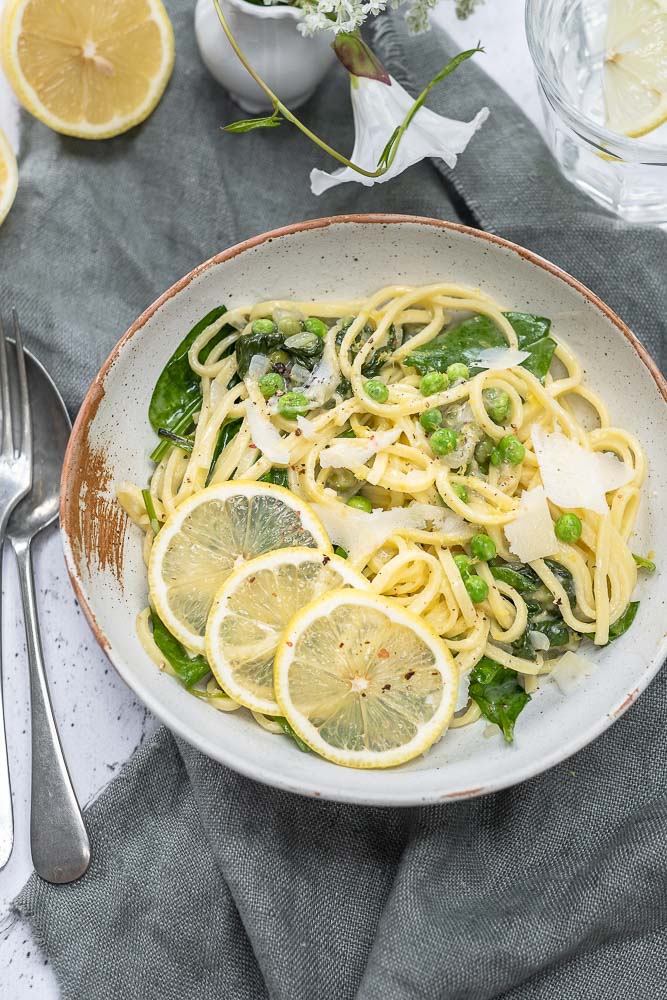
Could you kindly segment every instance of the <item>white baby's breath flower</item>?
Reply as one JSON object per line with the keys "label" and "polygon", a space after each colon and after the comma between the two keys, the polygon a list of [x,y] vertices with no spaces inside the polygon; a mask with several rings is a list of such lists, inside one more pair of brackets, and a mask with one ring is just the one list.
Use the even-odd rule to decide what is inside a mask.
{"label": "white baby's breath flower", "polygon": [[[417,112],[402,138],[393,163],[387,172],[376,178],[369,178],[347,167],[328,173],[319,169],[311,170],[311,191],[317,196],[335,185],[354,181],[368,187],[389,180],[424,158],[433,157],[442,159],[451,167],[455,166],[458,154],[463,151],[474,134],[490,114],[487,108],[481,109],[472,121],[467,123],[443,117],[422,106]],[[392,76],[388,85],[380,80],[363,77],[351,77],[352,83],[351,93],[355,128],[355,140],[351,161],[369,171],[374,171],[388,140],[398,126],[402,124],[415,101]]]}

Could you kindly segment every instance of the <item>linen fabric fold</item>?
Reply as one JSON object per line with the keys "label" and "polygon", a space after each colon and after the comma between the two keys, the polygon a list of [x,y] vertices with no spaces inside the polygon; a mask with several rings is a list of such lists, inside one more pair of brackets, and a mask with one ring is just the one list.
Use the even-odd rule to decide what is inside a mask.
{"label": "linen fabric fold", "polygon": [[[667,943],[667,812],[665,676],[661,673],[625,716],[589,747],[545,774],[512,789],[454,805],[401,810],[373,809],[307,800],[257,784],[209,760],[161,728],[86,811],[94,856],[88,874],[75,885],[54,887],[33,876],[14,904],[52,962],[65,1000],[265,1000],[572,1000],[653,999],[663,994]],[[341,186],[316,199],[308,191],[311,166],[330,167],[297,133],[284,127],[241,137],[222,134],[218,126],[239,116],[223,92],[207,77],[195,50],[191,3],[167,0],[177,39],[176,71],[163,100],[148,122],[126,136],[93,145],[56,136],[25,115],[21,124],[21,185],[16,204],[0,232],[0,292],[17,303],[29,345],[53,372],[74,413],[92,377],[123,330],[159,292],[201,260],[247,236],[300,219],[357,211],[399,212],[473,222],[540,252],[588,284],[617,310],[664,365],[667,233],[623,225],[564,181],[534,127],[478,66],[468,63],[429,100],[434,110],[464,119],[486,104],[492,113],[452,173],[441,163],[423,163],[382,187]],[[376,21],[371,40],[390,72],[413,92],[455,54],[451,41],[439,33],[411,39],[398,16]],[[353,141],[344,73],[334,71],[303,113],[309,122],[343,150]]]}

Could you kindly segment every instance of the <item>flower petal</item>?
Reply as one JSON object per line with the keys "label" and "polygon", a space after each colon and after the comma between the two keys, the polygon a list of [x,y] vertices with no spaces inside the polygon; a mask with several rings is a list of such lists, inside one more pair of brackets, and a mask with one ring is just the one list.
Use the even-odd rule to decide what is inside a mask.
{"label": "flower petal", "polygon": [[[428,157],[442,158],[452,168],[474,134],[488,117],[490,111],[483,107],[469,124],[444,117],[426,108],[420,108],[403,136],[393,163],[387,172],[376,178],[367,177],[346,166],[330,173],[317,169],[311,171],[311,190],[316,196],[341,183],[356,182],[369,187],[376,183],[383,183],[398,175],[410,166]],[[351,160],[366,170],[375,171],[381,154],[394,131],[404,120],[415,99],[391,76],[389,85],[370,78],[351,77],[351,92],[355,130],[355,141]]]}

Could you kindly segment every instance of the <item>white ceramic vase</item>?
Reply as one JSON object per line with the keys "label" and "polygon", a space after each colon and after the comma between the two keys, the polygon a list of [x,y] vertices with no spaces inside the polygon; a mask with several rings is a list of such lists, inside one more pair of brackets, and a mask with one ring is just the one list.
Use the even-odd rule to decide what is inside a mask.
{"label": "white ceramic vase", "polygon": [[[243,0],[220,0],[226,19],[241,49],[257,72],[288,107],[296,108],[308,99],[326,74],[336,57],[331,47],[331,35],[327,32],[311,37],[304,37],[298,30],[298,24],[303,16],[301,9],[286,5],[259,5]],[[271,103],[238,59],[222,29],[212,0],[198,0],[195,12],[195,31],[202,59],[210,72],[228,91],[234,100],[248,113],[257,114],[271,110]]]}

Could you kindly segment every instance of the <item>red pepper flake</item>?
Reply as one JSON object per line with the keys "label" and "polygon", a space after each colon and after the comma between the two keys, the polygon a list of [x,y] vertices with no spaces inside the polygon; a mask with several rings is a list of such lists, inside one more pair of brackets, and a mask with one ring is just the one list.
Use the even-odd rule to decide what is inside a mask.
{"label": "red pepper flake", "polygon": [[405,680],[409,681],[414,675],[416,671],[412,670],[407,672],[404,676]]}
{"label": "red pepper flake", "polygon": [[250,443],[249,448],[252,449],[257,449],[257,447],[254,443]]}
{"label": "red pepper flake", "polygon": [[385,659],[389,658],[390,654],[388,650],[384,648],[381,648],[378,652],[377,654],[378,658]]}
{"label": "red pepper flake", "polygon": [[286,646],[290,647],[291,649],[293,646],[293,642],[289,641],[286,641]]}

